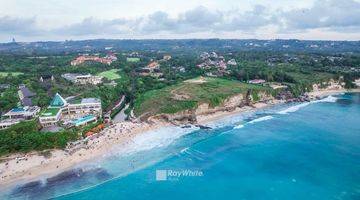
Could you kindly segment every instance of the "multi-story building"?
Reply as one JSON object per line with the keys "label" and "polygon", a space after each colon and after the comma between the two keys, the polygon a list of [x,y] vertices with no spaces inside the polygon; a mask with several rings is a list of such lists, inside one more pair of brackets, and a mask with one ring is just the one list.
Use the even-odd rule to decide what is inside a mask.
{"label": "multi-story building", "polygon": [[84,84],[91,84],[96,85],[102,83],[102,77],[98,76],[94,76],[90,74],[83,74],[69,73],[65,73],[67,74],[63,74],[62,77],[74,83],[86,85]]}
{"label": "multi-story building", "polygon": [[39,121],[43,127],[54,125],[61,121],[68,123],[72,123],[75,125],[81,124],[82,125],[85,120],[93,121],[100,117],[101,117],[102,113],[101,102],[98,98],[86,98],[79,100],[71,102],[66,101],[61,95],[57,93],[53,99],[49,107],[44,111],[40,114]]}
{"label": "multi-story building", "polygon": [[9,127],[22,121],[31,119],[37,116],[37,115],[40,111],[40,107],[36,106],[32,106],[30,107],[26,106],[24,107],[14,108],[9,111],[2,116],[2,120],[0,122],[0,129],[8,128]]}
{"label": "multi-story building", "polygon": [[26,106],[24,107],[20,107],[11,109],[9,112],[5,113],[2,117],[4,117],[10,119],[23,119],[25,120],[34,118],[39,112],[40,111],[40,107],[36,106],[30,106],[32,107]]}

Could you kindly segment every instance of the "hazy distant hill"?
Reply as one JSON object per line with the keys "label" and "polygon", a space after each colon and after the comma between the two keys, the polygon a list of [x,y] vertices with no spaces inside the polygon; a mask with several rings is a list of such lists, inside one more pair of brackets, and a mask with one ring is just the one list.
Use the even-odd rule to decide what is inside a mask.
{"label": "hazy distant hill", "polygon": [[0,43],[0,52],[5,53],[31,54],[58,53],[91,52],[97,51],[120,50],[152,50],[173,51],[200,50],[227,50],[260,51],[295,51],[318,52],[360,52],[360,41],[316,41],[294,40],[232,40],[210,39],[198,39],[176,40],[124,40],[102,39],[95,40],[70,41],[56,42],[47,41],[49,42],[14,43]]}

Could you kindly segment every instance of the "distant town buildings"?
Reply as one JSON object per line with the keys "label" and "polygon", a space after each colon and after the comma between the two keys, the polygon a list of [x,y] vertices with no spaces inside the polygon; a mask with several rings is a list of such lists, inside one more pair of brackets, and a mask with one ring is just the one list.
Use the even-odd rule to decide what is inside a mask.
{"label": "distant town buildings", "polygon": [[163,76],[163,74],[160,69],[160,65],[157,61],[154,61],[150,62],[147,66],[137,70],[137,73],[138,71],[139,75],[144,76],[149,76],[158,77],[156,78]]}
{"label": "distant town buildings", "polygon": [[214,69],[217,71],[212,70],[211,72],[206,72],[207,76],[213,77],[222,76],[225,74],[229,74],[230,72],[228,69],[228,65],[231,66],[235,66],[237,65],[237,61],[236,63],[235,59],[232,59],[227,62],[226,61],[224,57],[224,56],[219,55],[215,52],[207,53],[208,52],[203,52],[200,56],[200,58],[202,62],[196,66],[204,70],[209,70]]}
{"label": "distant town buildings", "polygon": [[226,63],[229,65],[236,66],[237,64],[236,60],[235,59],[231,59]]}
{"label": "distant town buildings", "polygon": [[96,85],[102,83],[102,77],[98,76],[94,76],[90,74],[83,74],[71,73],[67,73],[62,75],[63,78],[77,84],[81,84],[84,85],[89,84]]}
{"label": "distant town buildings", "polygon": [[151,69],[155,69],[160,67],[160,64],[158,62],[154,61],[152,62],[150,62],[145,68]]}
{"label": "distant town buildings", "polygon": [[109,53],[104,57],[102,58],[98,56],[93,56],[83,55],[76,58],[75,60],[71,61],[71,65],[74,66],[82,64],[85,62],[89,61],[94,62],[98,62],[104,64],[110,65],[113,62],[117,60],[117,58],[114,53]]}
{"label": "distant town buildings", "polygon": [[46,110],[41,113],[39,118],[40,124],[44,127],[55,125],[59,122],[63,121],[65,125],[78,126],[86,124],[97,120],[98,117],[101,117],[102,113],[101,103],[100,99],[94,98],[85,98],[77,101],[71,102],[66,101],[61,95],[57,93],[54,97],[49,106]]}
{"label": "distant town buildings", "polygon": [[164,55],[163,58],[164,61],[172,60],[170,59],[172,58],[171,55]]}

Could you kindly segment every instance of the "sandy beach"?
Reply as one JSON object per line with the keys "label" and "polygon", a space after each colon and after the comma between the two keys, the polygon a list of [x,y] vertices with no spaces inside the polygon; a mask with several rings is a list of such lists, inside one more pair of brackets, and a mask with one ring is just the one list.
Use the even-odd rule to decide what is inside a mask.
{"label": "sandy beach", "polygon": [[[1,158],[0,163],[0,187],[10,186],[17,183],[31,181],[35,180],[39,177],[49,177],[70,169],[80,163],[101,157],[105,155],[110,151],[112,147],[125,147],[131,143],[135,136],[138,136],[152,130],[167,126],[175,126],[167,123],[157,123],[151,124],[143,122],[141,123],[130,122],[129,121],[117,123],[106,128],[102,132],[70,145],[64,150],[52,150],[50,155],[44,155],[34,152],[23,154],[15,154],[8,157]],[[252,111],[281,103],[284,101],[275,100],[267,103],[257,103],[252,106],[246,106],[230,112],[225,111],[197,117],[198,123],[202,124],[232,115],[247,111]],[[308,93],[309,97],[317,98],[345,92],[360,92],[360,89],[348,90],[340,89],[338,90],[322,90]]]}
{"label": "sandy beach", "polygon": [[324,90],[314,91],[307,93],[310,97],[317,98],[321,98],[327,96],[334,95],[342,93],[353,92],[351,93],[356,93],[360,92],[360,88],[352,89],[346,89],[342,88],[344,89],[336,89]]}
{"label": "sandy beach", "polygon": [[15,183],[32,181],[41,176],[49,177],[72,168],[76,164],[100,157],[104,155],[115,145],[119,147],[125,146],[131,143],[133,138],[139,134],[165,126],[169,126],[169,124],[155,124],[126,122],[122,122],[109,126],[101,132],[91,137],[78,141],[74,144],[70,144],[65,150],[52,150],[51,155],[47,156],[34,152],[23,154],[15,154],[8,157],[2,157],[0,165],[0,185],[2,187],[11,185]]}

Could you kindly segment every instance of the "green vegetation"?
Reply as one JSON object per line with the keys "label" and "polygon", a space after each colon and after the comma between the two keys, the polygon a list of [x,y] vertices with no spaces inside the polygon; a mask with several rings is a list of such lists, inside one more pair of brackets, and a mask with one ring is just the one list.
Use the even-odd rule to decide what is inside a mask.
{"label": "green vegetation", "polygon": [[65,148],[67,143],[70,141],[76,140],[78,138],[78,134],[76,132],[68,131],[64,131],[55,133],[45,132],[38,132],[37,121],[28,121],[22,122],[4,130],[0,130],[0,156],[12,153],[19,152],[29,152],[35,150],[40,151],[48,149],[61,148]]}
{"label": "green vegetation", "polygon": [[104,77],[110,80],[114,80],[122,78],[121,77],[119,73],[121,71],[118,69],[113,69],[109,70],[99,73],[98,76]]}
{"label": "green vegetation", "polygon": [[23,73],[21,72],[0,72],[0,77],[12,76],[16,76],[23,75]]}
{"label": "green vegetation", "polygon": [[16,76],[23,75],[23,73],[21,72],[0,72],[0,76],[2,77],[11,76]]}
{"label": "green vegetation", "polygon": [[1,93],[0,100],[0,111],[2,112],[6,112],[17,105],[19,101],[19,99],[17,93],[17,89],[14,87],[12,87],[5,90],[5,91]]}
{"label": "green vegetation", "polygon": [[140,58],[131,58],[130,57],[126,58],[127,63],[128,62],[132,62],[135,63],[140,62]]}
{"label": "green vegetation", "polygon": [[164,113],[175,113],[183,110],[196,108],[199,103],[209,103],[213,107],[217,106],[223,102],[226,98],[240,93],[245,94],[249,91],[260,91],[271,92],[272,88],[251,84],[242,83],[238,81],[215,78],[205,78],[203,82],[198,82],[198,80],[194,79],[171,86],[156,90],[149,91],[137,98],[134,105],[135,113],[138,116],[145,113],[155,114]]}
{"label": "green vegetation", "polygon": [[293,78],[296,83],[307,83],[309,84],[320,83],[324,81],[326,81],[332,78],[334,78],[334,75],[329,73],[315,72],[301,72],[303,73],[297,72],[288,72],[287,75],[288,75],[292,78]]}
{"label": "green vegetation", "polygon": [[44,117],[49,116],[54,116],[58,113],[60,109],[58,108],[48,108],[42,112],[41,115],[42,116],[46,116]]}
{"label": "green vegetation", "polygon": [[[196,108],[200,103],[208,103],[213,107],[219,105],[226,99],[236,94],[250,94],[255,101],[261,98],[260,91],[265,91],[270,94],[284,99],[299,96],[305,92],[311,90],[314,83],[320,83],[320,87],[325,87],[328,80],[332,78],[337,80],[340,76],[344,77],[345,87],[349,88],[356,87],[352,82],[360,77],[360,57],[358,52],[333,54],[329,52],[293,51],[284,51],[268,50],[244,51],[244,49],[224,48],[215,40],[198,42],[164,49],[154,50],[155,45],[146,45],[152,49],[142,49],[120,50],[115,53],[118,59],[109,65],[99,63],[89,62],[79,66],[71,66],[70,62],[81,52],[68,49],[57,53],[48,49],[38,54],[35,49],[29,50],[24,54],[0,54],[0,112],[4,113],[14,107],[19,106],[18,85],[24,84],[37,95],[32,98],[33,104],[39,106],[44,110],[56,93],[60,93],[63,97],[74,97],[71,101],[77,102],[82,98],[92,97],[101,99],[104,112],[111,110],[123,94],[126,98],[121,108],[127,104],[131,106],[125,111],[128,115],[133,108],[136,115],[166,113],[175,113],[179,111]],[[93,125],[69,129],[65,132],[51,133],[41,133],[37,128],[35,122],[23,122],[8,129],[0,131],[0,156],[7,153],[56,148],[61,148],[69,141],[87,131]],[[83,85],[75,84],[62,78],[63,73],[76,73],[98,75],[106,78],[103,84],[93,85]],[[203,59],[199,56],[203,51],[216,52],[219,56],[223,56],[226,62],[233,58],[237,61],[235,65],[227,65],[226,69],[219,70],[219,59],[213,56],[209,60]],[[163,75],[159,77],[140,76],[143,67],[152,61],[160,61],[160,68],[156,70]],[[268,87],[245,83],[252,79],[263,79],[267,82],[288,86],[285,93],[282,89],[273,90]],[[47,109],[40,114],[52,116],[57,113],[58,109]],[[220,78],[206,78],[204,83],[194,78],[200,76],[216,76]],[[89,50],[88,54],[99,54],[102,58],[108,52]],[[40,77],[54,76],[55,80],[39,81]],[[209,67],[201,68],[196,66],[205,63],[216,63]],[[170,54],[173,59],[166,61],[162,60],[165,54]],[[116,109],[111,116],[112,118],[121,109]],[[138,57],[134,58],[134,50]],[[193,46],[192,48],[183,48]]]}

